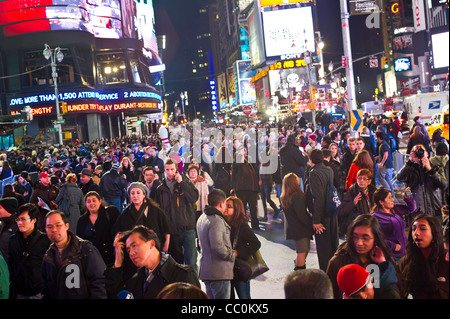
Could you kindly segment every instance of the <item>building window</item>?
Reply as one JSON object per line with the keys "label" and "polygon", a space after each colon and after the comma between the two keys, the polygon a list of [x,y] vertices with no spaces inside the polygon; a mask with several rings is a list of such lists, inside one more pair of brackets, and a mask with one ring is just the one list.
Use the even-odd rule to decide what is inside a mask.
{"label": "building window", "polygon": [[100,84],[105,85],[110,84],[125,83],[129,82],[127,74],[126,66],[124,57],[122,52],[101,52],[97,53],[97,70]]}
{"label": "building window", "polygon": [[[36,51],[29,51],[24,53],[24,64],[25,74],[22,78],[22,85],[25,87],[46,85],[53,84],[52,72],[51,70],[50,61],[46,60],[43,55],[41,49]],[[58,77],[58,84],[69,83],[75,82],[75,76],[72,56],[67,48],[62,48],[61,51],[64,55],[62,62],[56,62],[56,70]]]}

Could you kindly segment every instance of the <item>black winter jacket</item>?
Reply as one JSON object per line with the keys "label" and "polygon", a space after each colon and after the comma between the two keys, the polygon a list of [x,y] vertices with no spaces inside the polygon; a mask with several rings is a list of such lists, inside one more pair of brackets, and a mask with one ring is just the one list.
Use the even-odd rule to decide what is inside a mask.
{"label": "black winter jacket", "polygon": [[117,198],[123,198],[126,190],[125,189],[127,185],[126,179],[125,179],[114,170],[110,170],[103,175],[99,184],[103,197],[106,201]]}
{"label": "black winter jacket", "polygon": [[174,187],[174,191],[172,194],[166,182],[166,179],[162,180],[161,184],[158,186],[157,191],[156,200],[160,207],[167,215],[172,223],[174,229],[172,234],[178,235],[187,230],[195,229],[196,225],[195,212],[193,206],[196,202],[199,196],[199,192],[197,189],[187,177],[183,176],[181,183],[176,183]]}
{"label": "black winter jacket", "polygon": [[353,220],[358,216],[364,214],[370,214],[371,210],[374,205],[373,197],[374,193],[377,189],[375,185],[369,184],[368,187],[368,197],[363,197],[355,206],[353,201],[356,196],[361,192],[361,190],[356,182],[351,185],[349,189],[344,196],[344,197],[338,211],[338,215],[340,218],[340,229],[346,230]]}
{"label": "black winter jacket", "polygon": [[11,285],[11,291],[10,296],[14,297],[17,294],[28,296],[34,296],[43,291],[43,283],[41,267],[44,255],[51,243],[46,234],[41,232],[35,228],[33,232],[24,240],[22,233],[18,231],[10,237],[8,253],[9,252],[8,264],[9,268]]}
{"label": "black winter jacket", "polygon": [[440,217],[441,215],[441,207],[445,204],[445,200],[442,198],[443,194],[442,190],[445,190],[448,186],[448,181],[442,176],[436,173],[436,167],[432,166],[431,170],[427,171],[420,165],[409,160],[402,168],[397,175],[397,180],[404,183],[411,188],[417,207],[421,208],[424,213]]}
{"label": "black winter jacket", "polygon": [[[58,249],[55,244],[51,244],[44,257],[42,265],[42,272],[44,284],[44,298],[53,299],[106,299],[105,279],[104,274],[106,266],[99,251],[91,242],[81,239],[69,231],[70,241],[60,257]],[[67,287],[67,283],[73,283],[74,287]],[[79,273],[79,281],[75,280]],[[80,284],[77,288],[75,284]]]}
{"label": "black winter jacket", "polygon": [[106,285],[109,299],[116,299],[119,292],[123,290],[126,290],[132,293],[135,299],[155,299],[160,291],[166,286],[172,283],[179,282],[187,282],[200,288],[200,284],[197,275],[191,266],[178,264],[170,255],[166,255],[162,261],[152,272],[153,277],[146,291],[144,293],[144,285],[147,275],[144,267],[139,268],[135,274],[129,279],[125,281],[123,279],[123,267],[118,268],[108,267],[105,272],[106,276]]}
{"label": "black winter jacket", "polygon": [[297,145],[288,142],[281,148],[279,154],[280,155],[281,179],[289,173],[295,173],[299,177],[303,178],[304,176],[307,162],[307,158],[302,153]]}
{"label": "black winter jacket", "polygon": [[[90,225],[89,213],[87,210],[79,219],[77,225],[77,236],[90,241],[95,245],[101,254],[105,264],[108,264],[114,262],[114,250],[113,243],[115,234],[113,231],[113,227],[120,214],[118,208],[114,206],[107,206],[109,207],[100,206],[97,219],[93,225],[94,231],[92,231]],[[93,236],[96,238],[91,238]]]}
{"label": "black winter jacket", "polygon": [[232,188],[236,191],[244,190],[249,191],[253,191],[258,193],[260,192],[259,181],[259,177],[252,164],[246,162],[244,163],[237,163],[233,164],[232,175]]}

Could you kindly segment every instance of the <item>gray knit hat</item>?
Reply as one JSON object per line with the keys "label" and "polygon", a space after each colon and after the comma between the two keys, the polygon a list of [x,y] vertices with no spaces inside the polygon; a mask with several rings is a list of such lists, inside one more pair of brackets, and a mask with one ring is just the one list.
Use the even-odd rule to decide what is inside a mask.
{"label": "gray knit hat", "polygon": [[130,184],[127,190],[127,193],[130,194],[131,190],[134,188],[138,188],[142,190],[145,196],[147,196],[148,192],[148,189],[146,185],[140,182],[134,182]]}

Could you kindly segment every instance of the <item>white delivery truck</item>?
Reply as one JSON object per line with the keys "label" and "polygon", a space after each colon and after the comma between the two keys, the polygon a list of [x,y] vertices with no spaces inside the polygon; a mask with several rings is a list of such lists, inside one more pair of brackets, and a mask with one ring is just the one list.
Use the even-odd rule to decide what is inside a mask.
{"label": "white delivery truck", "polygon": [[371,115],[380,115],[384,113],[385,111],[385,103],[382,101],[370,101],[362,103],[361,102],[361,107],[363,111],[363,115],[367,113]]}
{"label": "white delivery truck", "polygon": [[443,92],[425,93],[420,94],[412,95],[405,97],[405,103],[408,113],[408,123],[411,128],[412,126],[414,117],[419,115],[422,119],[421,123],[424,124],[430,122],[433,115],[442,112],[443,108],[444,107],[449,104],[449,94],[448,90]]}

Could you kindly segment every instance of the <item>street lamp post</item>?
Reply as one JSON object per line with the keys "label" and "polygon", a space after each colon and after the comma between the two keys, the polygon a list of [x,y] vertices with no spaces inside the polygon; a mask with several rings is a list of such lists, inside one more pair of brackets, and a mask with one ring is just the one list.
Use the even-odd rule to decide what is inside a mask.
{"label": "street lamp post", "polygon": [[[310,71],[311,73],[311,69],[310,67],[312,63],[311,59],[311,53],[308,51],[306,51],[305,54],[305,63],[307,68],[308,82],[308,88],[310,95],[310,102],[312,106],[315,103],[313,93],[311,89],[312,85],[312,81]],[[316,124],[315,117],[316,115],[315,106],[312,110],[312,120],[313,128],[315,131],[316,126]]]}
{"label": "street lamp post", "polygon": [[181,92],[180,95],[182,105],[183,119],[186,119],[185,114],[185,107],[184,100],[185,96],[183,92]]}
{"label": "street lamp post", "polygon": [[54,124],[54,127],[57,131],[59,144],[62,145],[63,143],[61,124],[62,118],[60,114],[59,105],[58,89],[57,80],[58,75],[56,71],[56,61],[60,62],[63,60],[64,56],[59,47],[57,47],[52,53],[52,49],[45,43],[45,48],[43,52],[44,57],[48,60],[50,59],[52,71],[52,76],[54,87],[55,92],[55,96],[56,110],[57,120]]}

